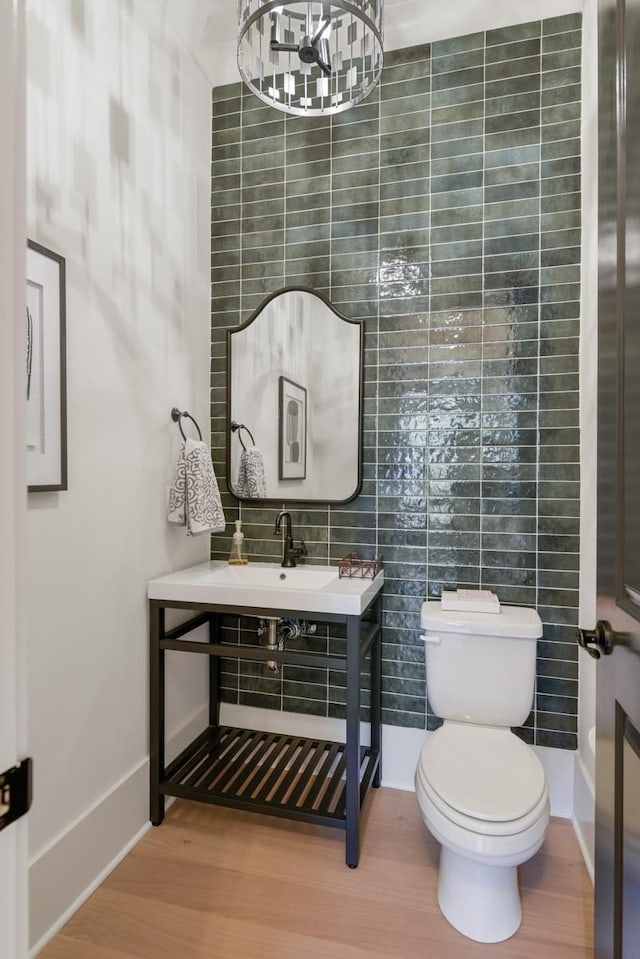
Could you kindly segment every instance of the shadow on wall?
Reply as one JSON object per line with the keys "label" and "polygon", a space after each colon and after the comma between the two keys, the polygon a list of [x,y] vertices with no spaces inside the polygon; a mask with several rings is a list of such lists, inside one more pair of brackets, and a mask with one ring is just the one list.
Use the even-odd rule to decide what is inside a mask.
{"label": "shadow on wall", "polygon": [[[205,138],[201,157],[185,146],[185,129],[192,121],[189,100],[191,61],[176,44],[173,27],[148,15],[144,23],[129,2],[89,5],[83,0],[72,0],[67,8],[71,31],[55,4],[32,0],[28,11],[29,179],[33,184],[33,205],[29,212],[30,233],[66,255],[68,284],[92,304],[92,323],[108,328],[123,370],[132,362],[137,370],[150,360],[148,337],[157,338],[164,327],[153,319],[159,314],[180,334],[193,300],[190,289],[195,269],[202,285],[209,283],[206,242],[198,243],[192,225],[198,221],[202,238],[208,228],[198,210],[209,193]],[[145,401],[141,382],[139,400]]]}

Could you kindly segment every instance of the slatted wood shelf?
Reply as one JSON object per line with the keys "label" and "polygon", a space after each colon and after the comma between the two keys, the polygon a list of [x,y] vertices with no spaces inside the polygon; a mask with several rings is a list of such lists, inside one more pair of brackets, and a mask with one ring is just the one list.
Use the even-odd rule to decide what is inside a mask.
{"label": "slatted wood shelf", "polygon": [[[316,739],[226,726],[206,728],[167,768],[159,789],[162,794],[307,821],[345,829],[346,819],[346,744]],[[378,752],[365,745],[360,750],[360,804],[362,804],[379,762]]]}

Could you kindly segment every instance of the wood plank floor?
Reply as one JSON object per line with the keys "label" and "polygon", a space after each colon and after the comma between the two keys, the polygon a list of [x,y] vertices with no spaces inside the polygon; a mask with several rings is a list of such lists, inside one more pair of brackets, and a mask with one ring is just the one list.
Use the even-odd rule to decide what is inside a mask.
{"label": "wood plank floor", "polygon": [[173,804],[162,827],[151,830],[41,953],[42,959],[358,959],[589,959],[592,955],[592,889],[569,821],[552,820],[544,848],[520,870],[524,919],[518,934],[505,943],[484,946],[461,937],[443,918],[436,904],[438,846],[422,825],[413,794],[383,788],[371,792],[366,808],[360,866],[354,871],[344,865],[344,832],[275,818],[180,801]]}

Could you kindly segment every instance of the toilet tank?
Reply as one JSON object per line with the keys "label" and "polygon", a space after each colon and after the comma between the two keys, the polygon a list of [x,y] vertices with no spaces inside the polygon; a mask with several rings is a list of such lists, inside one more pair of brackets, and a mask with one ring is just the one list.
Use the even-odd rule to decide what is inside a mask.
{"label": "toilet tank", "polygon": [[535,609],[502,605],[499,613],[484,613],[443,611],[439,600],[424,602],[421,613],[422,637],[425,641],[427,690],[430,706],[433,712],[443,719],[480,724],[510,727],[523,725],[530,712],[534,694],[536,651],[536,639],[542,636],[542,623]]}

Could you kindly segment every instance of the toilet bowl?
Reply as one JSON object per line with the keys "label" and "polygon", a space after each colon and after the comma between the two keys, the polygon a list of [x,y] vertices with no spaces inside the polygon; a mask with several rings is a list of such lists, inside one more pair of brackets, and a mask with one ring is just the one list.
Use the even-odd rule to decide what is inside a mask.
{"label": "toilet bowl", "polygon": [[438,903],[447,920],[461,933],[479,942],[498,942],[513,936],[521,922],[521,908],[518,890],[517,867],[535,854],[543,843],[549,817],[548,792],[542,765],[534,753],[510,731],[446,723],[423,746],[415,777],[416,795],[425,825],[442,846],[438,888]]}
{"label": "toilet bowl", "polygon": [[[536,853],[543,843],[549,818],[549,800],[544,768],[533,750],[512,732],[510,726],[521,725],[529,711],[533,692],[533,667],[530,646],[542,629],[536,611],[515,609],[500,621],[487,622],[486,614],[458,616],[453,623],[431,602],[423,612],[423,626],[427,626],[427,682],[430,699],[433,690],[444,720],[442,727],[429,735],[422,749],[415,776],[416,795],[424,823],[441,845],[437,901],[444,916],[462,934],[481,943],[499,942],[512,936],[520,926],[522,916],[516,868]],[[480,668],[484,669],[484,683],[477,684]],[[504,701],[495,702],[504,686]]]}

